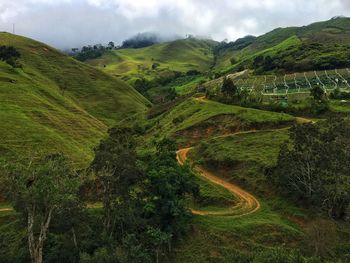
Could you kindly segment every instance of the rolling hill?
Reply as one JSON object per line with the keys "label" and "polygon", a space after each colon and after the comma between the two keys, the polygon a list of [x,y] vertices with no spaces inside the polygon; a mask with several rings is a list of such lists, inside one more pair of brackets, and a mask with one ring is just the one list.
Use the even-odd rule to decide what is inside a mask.
{"label": "rolling hill", "polygon": [[133,115],[143,113],[147,109],[148,101],[127,84],[99,70],[77,61],[46,45],[30,39],[6,33],[0,33],[0,45],[11,46],[15,47],[22,56],[19,61],[23,68],[14,68],[4,62],[0,61],[0,120],[2,124],[0,130],[0,152],[2,157],[9,158],[13,157],[18,158],[28,156],[34,157],[49,153],[60,152],[67,154],[76,166],[83,167],[92,157],[92,149],[105,134],[109,127],[124,119]]}
{"label": "rolling hill", "polygon": [[209,40],[201,40],[193,38],[189,38],[165,43],[155,44],[151,46],[143,48],[135,48],[119,49],[105,52],[103,56],[99,58],[87,61],[88,64],[97,67],[132,84],[138,78],[144,77],[147,79],[152,79],[156,77],[168,74],[172,71],[185,72],[192,70],[196,70],[202,72],[208,71],[212,67],[214,60],[212,49],[216,42]]}
{"label": "rolling hill", "polygon": [[316,69],[322,69],[339,68],[349,66],[349,61],[350,55],[349,51],[350,41],[350,18],[342,17],[335,17],[330,20],[321,22],[314,23],[308,26],[298,27],[278,28],[261,36],[255,38],[250,36],[238,40],[234,42],[219,45],[216,49],[216,63],[215,68],[219,71],[226,71],[226,72],[240,68],[253,68],[259,73],[278,69],[289,72],[298,71],[304,71]]}

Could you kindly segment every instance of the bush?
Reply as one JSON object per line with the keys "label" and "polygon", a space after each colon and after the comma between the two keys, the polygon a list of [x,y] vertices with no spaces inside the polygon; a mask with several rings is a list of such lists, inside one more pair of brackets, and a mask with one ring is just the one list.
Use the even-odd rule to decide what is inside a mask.
{"label": "bush", "polygon": [[0,59],[13,67],[21,67],[21,65],[18,61],[21,55],[20,54],[15,47],[11,46],[0,46]]}

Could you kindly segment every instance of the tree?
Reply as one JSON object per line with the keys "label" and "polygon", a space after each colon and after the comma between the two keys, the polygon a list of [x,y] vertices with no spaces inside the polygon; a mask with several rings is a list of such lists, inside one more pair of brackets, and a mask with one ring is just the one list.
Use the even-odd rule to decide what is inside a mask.
{"label": "tree", "polygon": [[96,182],[98,187],[98,191],[101,195],[104,209],[104,226],[106,234],[112,237],[114,231],[116,226],[118,214],[118,208],[128,203],[130,191],[130,186],[134,184],[141,175],[137,165],[136,146],[133,136],[133,132],[132,129],[123,127],[124,128],[113,128],[109,130],[109,137],[101,142],[95,149],[95,157],[90,167],[96,176]]}
{"label": "tree", "polygon": [[260,55],[256,57],[255,57],[252,64],[255,71],[257,71],[264,66],[264,57]]}
{"label": "tree", "polygon": [[113,41],[110,41],[108,44],[108,48],[112,50],[113,48],[114,50],[115,45]]}
{"label": "tree", "polygon": [[144,208],[147,216],[153,218],[154,224],[161,230],[175,235],[180,235],[187,226],[187,222],[190,214],[188,208],[185,206],[184,201],[185,196],[190,194],[197,195],[199,190],[194,177],[188,167],[184,166],[179,166],[176,159],[176,146],[174,141],[170,139],[164,139],[157,144],[157,153],[150,162],[146,170],[147,178],[145,193],[146,194],[145,198],[146,202]]}
{"label": "tree", "polygon": [[163,246],[168,243],[171,238],[171,234],[165,233],[167,232],[162,232],[160,229],[151,227],[148,227],[146,234],[147,238],[149,239],[148,242],[151,248],[155,253],[156,257],[156,263],[160,262],[159,261],[159,255],[161,251],[162,246]]}
{"label": "tree", "polygon": [[145,96],[146,94],[147,96],[147,92],[152,86],[153,85],[151,81],[149,81],[144,78],[139,78],[141,79],[136,79],[134,83],[134,86],[136,90]]}
{"label": "tree", "polygon": [[0,46],[0,60],[5,61],[5,62],[13,67],[20,67],[22,66],[18,63],[18,59],[19,59],[21,55],[15,47],[11,46]]}
{"label": "tree", "polygon": [[319,85],[315,85],[315,87],[314,85],[310,91],[310,93],[314,100],[315,101],[319,103],[320,102],[324,102],[326,98],[326,93],[324,89]]}
{"label": "tree", "polygon": [[63,155],[51,155],[38,162],[31,162],[25,165],[21,164],[6,164],[3,168],[4,173],[1,179],[1,185],[5,185],[7,189],[2,189],[5,193],[6,198],[12,203],[14,207],[27,221],[27,233],[30,256],[32,263],[43,263],[43,250],[45,242],[53,216],[66,208],[78,199],[79,180],[69,168]]}
{"label": "tree", "polygon": [[236,58],[234,57],[233,56],[230,60],[231,65],[235,65],[237,62]]}
{"label": "tree", "polygon": [[279,156],[274,178],[276,183],[283,192],[287,192],[300,200],[304,200],[310,205],[327,211],[329,216],[335,218],[341,218],[345,216],[350,202],[350,168],[347,164],[350,159],[350,125],[347,121],[340,119],[330,119],[327,123],[321,124],[307,124],[295,126],[291,131],[291,141],[282,145]]}
{"label": "tree", "polygon": [[222,92],[224,96],[234,98],[232,97],[236,97],[238,94],[238,89],[232,80],[232,79],[225,77],[224,78],[223,83],[221,88],[221,92]]}

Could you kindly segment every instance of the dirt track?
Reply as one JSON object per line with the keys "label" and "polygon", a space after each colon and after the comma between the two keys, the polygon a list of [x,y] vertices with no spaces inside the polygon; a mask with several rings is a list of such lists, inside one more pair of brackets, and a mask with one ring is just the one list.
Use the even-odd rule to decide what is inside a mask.
{"label": "dirt track", "polygon": [[[192,210],[192,214],[199,215],[206,216],[204,215],[221,216],[226,216],[239,217],[250,214],[256,212],[260,208],[260,204],[258,200],[252,195],[245,191],[239,187],[216,176],[212,173],[206,170],[201,167],[195,167],[196,171],[202,176],[213,183],[222,186],[236,196],[238,200],[234,207],[227,208],[227,211],[220,212],[212,211],[206,211]],[[183,165],[187,159],[188,152],[192,149],[190,148],[185,148],[177,151],[177,159],[180,165]]]}

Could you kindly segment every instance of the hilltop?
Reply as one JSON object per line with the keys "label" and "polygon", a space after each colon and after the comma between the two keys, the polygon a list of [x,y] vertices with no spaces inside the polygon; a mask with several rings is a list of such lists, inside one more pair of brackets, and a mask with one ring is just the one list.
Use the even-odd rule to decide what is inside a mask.
{"label": "hilltop", "polygon": [[15,47],[21,55],[19,62],[22,68],[15,68],[0,60],[0,112],[1,128],[0,151],[2,156],[19,158],[25,156],[30,156],[35,153],[42,154],[57,152],[62,152],[68,155],[78,166],[82,166],[92,158],[92,149],[105,134],[107,129],[126,118],[146,111],[149,102],[129,85],[99,70],[79,62],[44,44],[27,38],[5,33],[0,33],[0,45],[11,46]]}
{"label": "hilltop", "polygon": [[131,83],[138,78],[143,77],[151,79],[171,71],[186,72],[192,70],[196,70],[202,72],[209,70],[213,64],[214,58],[212,48],[216,42],[209,40],[201,40],[193,38],[188,38],[165,43],[156,44],[142,48],[124,48],[105,52],[103,56],[99,58],[87,61],[88,64],[95,66],[107,72]]}

